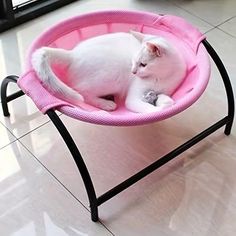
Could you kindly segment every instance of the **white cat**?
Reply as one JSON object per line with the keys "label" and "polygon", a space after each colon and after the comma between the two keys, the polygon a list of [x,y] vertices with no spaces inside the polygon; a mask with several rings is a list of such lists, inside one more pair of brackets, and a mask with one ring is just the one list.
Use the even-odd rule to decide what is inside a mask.
{"label": "white cat", "polygon": [[[107,34],[88,39],[80,43],[72,50],[57,49],[46,47],[36,50],[32,57],[32,65],[37,75],[42,81],[44,86],[52,92],[56,96],[75,105],[80,105],[81,101],[106,111],[112,111],[116,109],[118,100],[123,100],[127,109],[134,112],[155,112],[172,105],[174,102],[170,96],[182,82],[186,72],[186,65],[180,53],[169,43],[163,38],[152,35],[148,35],[137,32],[129,33],[115,33]],[[66,75],[66,81],[62,82],[54,73],[50,66],[55,64],[60,65],[65,67]],[[148,103],[144,98],[144,94],[150,90],[155,91],[158,95],[157,100],[155,105]],[[109,100],[104,97],[112,94],[116,100]]]}

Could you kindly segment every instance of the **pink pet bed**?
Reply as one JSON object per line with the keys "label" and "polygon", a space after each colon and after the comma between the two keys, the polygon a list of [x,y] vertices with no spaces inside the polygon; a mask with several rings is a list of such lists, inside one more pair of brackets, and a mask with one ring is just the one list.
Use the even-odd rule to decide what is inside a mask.
{"label": "pink pet bed", "polygon": [[[149,13],[124,11],[102,11],[78,16],[62,22],[44,32],[32,45],[29,51],[25,69],[26,73],[18,80],[18,84],[23,91],[32,98],[39,109],[44,113],[49,109],[54,108],[67,115],[76,119],[88,122],[105,125],[125,126],[138,125],[165,119],[174,115],[182,111],[187,108],[195,102],[203,92],[208,82],[210,73],[210,65],[207,51],[201,43],[205,36],[187,22],[181,18],[167,15],[163,16]],[[116,111],[110,112],[101,111],[85,104],[81,107],[75,107],[57,98],[43,87],[32,69],[31,62],[31,55],[38,47],[47,46],[67,49],[71,49],[80,42],[94,36],[116,32],[127,32],[134,30],[149,34],[159,35],[166,38],[170,41],[182,52],[185,57],[188,70],[185,80],[173,95],[175,101],[174,105],[160,112],[145,114],[134,113],[129,111],[121,104]],[[63,78],[63,72],[58,68],[54,68],[55,73],[61,78]]]}
{"label": "pink pet bed", "polygon": [[[9,76],[4,79],[1,86],[1,97],[3,112],[5,116],[10,116],[7,103],[25,94],[31,97],[40,111],[47,114],[63,138],[79,170],[87,192],[91,211],[91,219],[98,222],[98,206],[115,196],[152,172],[178,156],[217,130],[224,126],[226,135],[230,134],[234,118],[234,97],[232,88],[229,77],[221,60],[211,45],[206,41],[205,36],[194,27],[181,18],[174,16],[167,15],[163,16],[145,12],[123,11],[103,11],[78,16],[62,22],[44,32],[41,36],[37,38],[30,48],[26,61],[25,72],[18,80],[18,76]],[[38,48],[45,46],[56,47],[70,49],[80,42],[88,38],[103,34],[108,34],[114,32],[128,32],[134,30],[146,33],[159,35],[168,39],[183,53],[188,68],[186,77],[182,83],[172,96],[175,101],[174,105],[159,112],[140,114],[131,112],[125,109],[122,105],[114,112],[105,112],[85,104],[80,107],[76,107],[57,98],[43,87],[32,68],[31,63],[31,55]],[[146,124],[150,122],[159,121],[170,117],[182,111],[192,105],[201,95],[204,91],[209,80],[210,70],[210,65],[208,55],[210,55],[217,67],[223,80],[228,102],[228,114],[220,120],[170,152],[152,163],[97,198],[91,177],[79,150],[65,126],[55,111],[55,109],[73,118],[92,123],[106,125],[125,126]],[[7,96],[7,87],[10,82],[17,83],[22,90],[11,95]],[[63,71],[58,68],[54,67],[54,72],[61,78],[65,79]]]}

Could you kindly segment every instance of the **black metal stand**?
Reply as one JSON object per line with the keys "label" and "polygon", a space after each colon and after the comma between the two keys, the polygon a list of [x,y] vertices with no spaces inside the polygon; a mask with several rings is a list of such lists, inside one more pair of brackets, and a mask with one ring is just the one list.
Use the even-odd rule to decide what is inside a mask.
{"label": "black metal stand", "polygon": [[3,81],[1,85],[1,99],[3,112],[4,116],[10,116],[10,114],[8,108],[8,102],[9,102],[23,95],[24,95],[23,91],[21,91],[21,90],[15,93],[8,96],[7,95],[7,88],[9,83],[12,82],[17,83],[18,76],[12,75],[7,77],[6,77]]}
{"label": "black metal stand", "polygon": [[[82,177],[87,193],[90,205],[91,213],[91,218],[94,222],[98,221],[98,206],[102,204],[113,197],[143,178],[162,166],[199,142],[220,128],[225,126],[224,134],[229,135],[231,131],[234,118],[234,97],[232,88],[229,77],[225,68],[222,62],[217,54],[210,44],[204,39],[203,43],[216,65],[220,73],[223,80],[227,96],[228,104],[228,115],[223,118],[205,130],[198,134],[194,137],[151,164],[129,178],[124,181],[103,194],[101,196],[97,197],[89,172],[77,147],[74,141],[63,123],[59,117],[54,110],[48,110],[47,114],[61,135],[69,150]],[[22,90],[9,96],[6,96],[6,92],[7,86],[9,82],[17,82],[17,76],[10,76],[5,78],[2,84],[1,90],[2,106],[5,117],[10,115],[8,110],[7,103],[23,95]]]}

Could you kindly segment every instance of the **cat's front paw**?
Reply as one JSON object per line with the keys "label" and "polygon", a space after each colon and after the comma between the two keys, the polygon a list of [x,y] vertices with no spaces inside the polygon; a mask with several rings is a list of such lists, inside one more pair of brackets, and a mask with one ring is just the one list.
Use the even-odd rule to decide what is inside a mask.
{"label": "cat's front paw", "polygon": [[117,107],[116,103],[112,101],[108,100],[107,100],[103,102],[104,103],[100,105],[100,107],[102,110],[109,111],[114,111]]}

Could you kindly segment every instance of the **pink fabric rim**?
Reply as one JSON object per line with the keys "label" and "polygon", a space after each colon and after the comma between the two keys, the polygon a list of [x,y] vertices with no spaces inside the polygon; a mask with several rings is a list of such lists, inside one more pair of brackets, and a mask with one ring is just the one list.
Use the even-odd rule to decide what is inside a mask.
{"label": "pink fabric rim", "polygon": [[[49,109],[53,108],[73,118],[86,122],[104,125],[123,126],[129,126],[146,124],[152,122],[163,120],[183,111],[194,103],[201,95],[204,91],[208,83],[210,75],[210,64],[207,52],[201,42],[206,37],[195,28],[183,19],[179,17],[167,15],[163,16],[145,12],[135,11],[117,10],[119,11],[102,11],[85,14],[68,19],[52,27],[43,33],[34,41],[29,50],[26,62],[25,72],[18,81],[18,84],[25,93],[30,96],[40,111],[44,113]],[[144,32],[156,32],[162,34],[175,42],[186,55],[186,60],[189,70],[184,83],[174,95],[176,99],[176,103],[171,107],[159,112],[139,114],[130,112],[122,108],[112,112],[107,112],[99,110],[89,111],[79,107],[75,107],[57,98],[48,92],[41,84],[31,67],[31,55],[36,49],[45,46],[52,46],[57,47],[58,45],[64,47],[66,43],[68,47],[72,47],[71,43],[74,39],[73,32],[82,32],[86,37],[86,34],[99,33],[100,25],[105,26],[107,31],[103,33],[109,33],[115,31],[127,31],[126,26],[135,26],[135,29]],[[88,33],[83,33],[84,29],[86,29]],[[92,30],[88,31],[89,27]]]}

